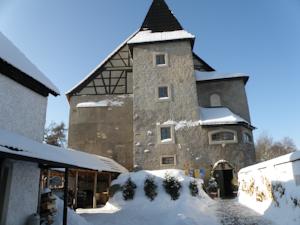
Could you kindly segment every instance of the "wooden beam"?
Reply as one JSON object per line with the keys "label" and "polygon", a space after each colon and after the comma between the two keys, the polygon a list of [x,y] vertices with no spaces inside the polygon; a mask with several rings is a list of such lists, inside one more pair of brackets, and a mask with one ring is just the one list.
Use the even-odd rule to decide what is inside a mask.
{"label": "wooden beam", "polygon": [[93,196],[93,208],[96,208],[97,206],[97,201],[96,197],[97,189],[97,174],[99,173],[95,172],[94,175],[94,181]]}
{"label": "wooden beam", "polygon": [[64,180],[64,199],[63,216],[63,225],[67,225],[68,205],[68,177],[69,169],[67,168],[65,169]]}
{"label": "wooden beam", "polygon": [[75,205],[75,209],[77,209],[77,204],[78,200],[77,202],[78,192],[78,170],[76,170],[75,173],[75,197],[74,195],[75,200],[75,204],[73,205]]}

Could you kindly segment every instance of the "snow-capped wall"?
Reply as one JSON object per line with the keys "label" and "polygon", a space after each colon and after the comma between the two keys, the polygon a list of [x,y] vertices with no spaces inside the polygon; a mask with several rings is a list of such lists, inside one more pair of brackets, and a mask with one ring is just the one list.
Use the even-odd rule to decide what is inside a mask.
{"label": "snow-capped wall", "polygon": [[45,123],[46,115],[47,102],[47,98],[40,95],[23,86],[9,78],[1,74],[0,75],[0,128],[10,131],[15,132],[40,142],[42,141]]}
{"label": "snow-capped wall", "polygon": [[279,224],[292,225],[300,224],[300,151],[298,151],[268,161],[244,168],[239,173],[239,181],[240,185],[239,190],[239,201],[243,204]]}

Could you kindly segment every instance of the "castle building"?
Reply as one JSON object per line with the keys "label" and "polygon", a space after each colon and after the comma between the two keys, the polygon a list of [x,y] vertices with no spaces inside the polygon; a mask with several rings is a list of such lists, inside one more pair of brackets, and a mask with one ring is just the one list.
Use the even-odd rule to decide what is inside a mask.
{"label": "castle building", "polygon": [[226,74],[218,72],[198,56],[193,50],[195,36],[185,30],[170,10],[164,0],[154,0],[140,29],[132,35],[117,48],[81,82],[71,89],[67,94],[70,105],[69,147],[78,149],[112,158],[130,170],[136,166],[148,170],[168,168],[199,168],[208,169],[218,162],[226,161],[233,169],[237,170],[255,162],[255,154],[252,131],[254,128],[251,123],[245,87],[249,76],[239,73]]}

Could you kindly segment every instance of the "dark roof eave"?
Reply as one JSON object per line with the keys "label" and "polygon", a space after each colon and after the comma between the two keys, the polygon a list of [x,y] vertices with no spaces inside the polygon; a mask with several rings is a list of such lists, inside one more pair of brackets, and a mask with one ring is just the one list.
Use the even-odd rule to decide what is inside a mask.
{"label": "dark roof eave", "polygon": [[225,124],[227,123],[219,124],[203,125],[200,126],[207,127],[212,127],[227,126],[236,126],[241,125],[252,130],[256,130],[257,128],[254,126],[248,123],[244,122],[240,122],[236,123],[231,123]]}
{"label": "dark roof eave", "polygon": [[239,77],[234,77],[220,78],[205,80],[198,80],[195,82],[202,82],[200,83],[210,82],[221,81],[228,80],[239,79],[243,79],[245,85],[246,85],[249,79],[249,76],[237,76]]}
{"label": "dark roof eave", "polygon": [[59,94],[52,90],[47,87],[43,84],[22,71],[9,63],[0,57],[0,73],[5,76],[6,76],[11,79],[20,84],[45,97],[48,97],[49,93],[53,95],[54,96],[58,96]]}

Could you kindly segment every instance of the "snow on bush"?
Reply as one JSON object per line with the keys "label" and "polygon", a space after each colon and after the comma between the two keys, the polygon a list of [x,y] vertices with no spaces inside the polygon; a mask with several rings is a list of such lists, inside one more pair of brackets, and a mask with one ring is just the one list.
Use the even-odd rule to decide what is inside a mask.
{"label": "snow on bush", "polygon": [[[194,180],[192,177],[185,176],[184,171],[178,170],[145,171],[143,170],[136,172],[121,174],[111,185],[124,185],[129,177],[136,185],[134,199],[131,201],[125,201],[123,198],[122,191],[116,192],[106,205],[104,208],[92,210],[81,210],[80,213],[91,223],[95,225],[110,225],[114,224],[123,225],[155,225],[159,224],[168,225],[181,225],[185,224],[194,225],[202,225],[204,224],[215,225],[219,224],[215,215],[214,208],[214,201],[209,198],[203,190],[201,184],[201,180],[196,180],[199,191],[198,195],[196,197],[192,197],[190,193],[189,186],[190,182]],[[166,193],[163,186],[166,172],[171,176],[175,177],[181,184],[180,198],[176,201],[172,201],[169,194]],[[157,195],[154,201],[150,201],[145,195],[144,186],[145,181],[149,176],[153,177],[157,186]]]}
{"label": "snow on bush", "polygon": [[197,183],[194,179],[193,181],[191,181],[189,185],[190,193],[193,197],[196,197],[198,195],[199,191]]}
{"label": "snow on bush", "polygon": [[163,182],[163,185],[166,192],[167,193],[169,194],[172,200],[175,200],[179,199],[180,195],[181,184],[177,178],[167,173],[165,174],[165,178]]}
{"label": "snow on bush", "polygon": [[155,183],[154,177],[152,176],[148,176],[145,181],[144,184],[144,191],[146,196],[152,201],[154,200],[157,195],[157,185]]}
{"label": "snow on bush", "polygon": [[130,177],[128,179],[122,188],[123,196],[124,200],[131,200],[133,199],[135,194],[135,190],[137,187],[135,183],[133,182],[132,181]]}

